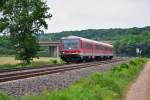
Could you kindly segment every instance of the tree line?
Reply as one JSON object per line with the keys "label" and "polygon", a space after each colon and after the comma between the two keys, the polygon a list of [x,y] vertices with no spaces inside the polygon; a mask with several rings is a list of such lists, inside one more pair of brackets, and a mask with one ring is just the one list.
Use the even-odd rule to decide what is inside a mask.
{"label": "tree line", "polygon": [[137,47],[141,52],[140,56],[141,54],[141,56],[145,56],[150,57],[150,32],[145,32],[139,35],[129,35],[122,37],[118,40],[114,42],[114,52],[115,50],[116,54],[130,56],[136,56],[140,55],[136,51]]}
{"label": "tree line", "polygon": [[138,35],[148,31],[150,31],[150,27],[148,25],[147,27],[139,28],[136,27],[132,28],[123,29],[119,28],[115,29],[92,29],[77,31],[66,31],[55,33],[49,33],[42,35],[39,36],[39,40],[42,41],[57,41],[61,39],[59,38],[65,37],[71,35],[79,36],[82,37],[95,40],[99,41],[104,40],[112,40],[112,41],[120,39],[122,36],[129,35],[129,34],[132,35]]}
{"label": "tree line", "polygon": [[[142,28],[138,28],[120,29],[99,29],[93,30],[95,29],[88,30],[63,32],[57,33],[48,34],[40,35],[37,36],[37,39],[39,39],[39,41],[59,41],[61,37],[64,37],[70,35],[74,35],[83,37],[100,41],[103,40],[109,40],[113,41],[114,49],[114,51],[116,54],[128,56],[136,56],[136,48],[140,48],[141,51],[142,49],[142,56],[150,56],[150,27],[144,27]],[[0,54],[15,54],[15,48],[13,48],[10,40],[9,37],[5,36],[1,36],[0,39]],[[45,55],[44,56],[48,55],[48,51],[45,47],[45,51],[43,48],[42,51],[38,52],[40,57],[41,56]]]}

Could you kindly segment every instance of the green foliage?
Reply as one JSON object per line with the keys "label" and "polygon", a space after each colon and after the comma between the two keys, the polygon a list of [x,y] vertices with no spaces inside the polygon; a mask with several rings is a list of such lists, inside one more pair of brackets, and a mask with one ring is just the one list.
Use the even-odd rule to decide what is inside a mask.
{"label": "green foliage", "polygon": [[1,37],[3,36],[0,36],[0,55],[11,55],[15,54],[15,51],[9,38],[10,37],[5,36]]}
{"label": "green foliage", "polygon": [[39,95],[30,96],[26,96],[22,97],[22,99],[29,100],[37,100],[37,96],[38,96],[38,99],[41,100],[50,100],[49,96],[50,98],[50,93],[48,91],[44,91],[43,93]]}
{"label": "green foliage", "polygon": [[49,53],[49,47],[40,47],[40,51],[38,51],[38,56],[43,57],[49,57],[50,56]]}
{"label": "green foliage", "polygon": [[[88,77],[87,78],[83,78],[77,81],[68,88],[63,90],[56,90],[52,92],[46,92],[43,96],[43,94],[39,96],[25,96],[22,100],[61,100],[119,100],[122,98],[123,94],[129,83],[135,79],[142,68],[143,68],[144,64],[147,60],[148,59],[141,58],[137,58],[130,61],[130,62],[126,64],[122,64],[115,67],[110,71],[102,73],[94,73]],[[41,99],[41,97],[45,97],[47,99]],[[46,94],[49,94],[49,99]]]}
{"label": "green foliage", "polygon": [[64,62],[60,59],[56,58],[58,59],[51,59],[48,61],[42,61],[34,62],[34,61],[29,64],[20,63],[18,64],[6,64],[0,65],[0,69],[7,69],[20,68],[25,68],[29,67],[29,68],[43,66],[44,65],[57,64],[63,64]]}
{"label": "green foliage", "polygon": [[118,54],[128,55],[130,56],[134,56],[138,55],[136,53],[136,48],[140,48],[141,51],[142,49],[142,54],[140,55],[145,56],[150,56],[150,32],[146,32],[144,33],[143,33],[139,35],[130,35],[123,37],[115,42],[114,45],[114,51]]}
{"label": "green foliage", "polygon": [[2,0],[3,4],[1,4],[0,9],[1,14],[2,12],[2,16],[0,19],[0,32],[5,33],[10,33],[10,40],[11,40],[16,51],[16,59],[22,60],[23,62],[28,64],[34,57],[37,57],[37,52],[39,49],[39,45],[38,40],[36,35],[41,31],[41,28],[47,28],[47,24],[45,20],[46,18],[50,18],[51,16],[52,15],[48,13],[49,8],[43,0]]}
{"label": "green foliage", "polygon": [[[59,41],[61,37],[64,37],[70,35],[74,35],[83,37],[100,41],[103,40],[113,41],[115,43],[114,46],[114,50],[117,54],[132,55],[136,55],[135,52],[135,47],[138,46],[140,41],[147,40],[148,42],[149,38],[150,37],[143,36],[144,34],[150,32],[150,27],[145,27],[143,28],[138,28],[120,29],[93,29],[78,31],[66,31],[58,33],[53,33],[49,34],[39,35],[38,36],[39,41]],[[6,49],[11,47],[9,46],[11,45],[5,45],[5,43],[0,40],[0,44],[2,44],[6,46],[8,48],[2,47],[4,46],[0,47],[0,51],[3,51],[1,52],[7,51],[6,54],[8,51],[8,54],[15,54],[11,51],[14,51],[14,49]],[[43,48],[38,52],[38,56],[48,56],[48,49],[45,48],[44,50]],[[148,51],[147,47],[150,45],[148,44],[150,43],[146,42],[147,43],[141,42],[141,45],[144,44],[146,45],[146,48],[143,48],[145,50],[141,53],[146,54],[148,52],[147,49]],[[141,37],[142,35],[143,39],[142,40],[137,39],[139,38],[133,39],[136,37]],[[0,52],[0,53],[1,55],[2,53]],[[3,38],[2,36],[1,38]],[[126,42],[127,40],[127,44]]]}
{"label": "green foliage", "polygon": [[12,97],[7,95],[7,94],[0,92],[0,100],[16,100]]}
{"label": "green foliage", "polygon": [[122,37],[128,35],[139,35],[143,33],[148,31],[149,33],[150,31],[150,27],[144,27],[142,28],[135,28],[121,29],[117,28],[119,29],[92,29],[77,31],[65,31],[57,33],[53,33],[42,35],[39,37],[39,40],[44,41],[57,41],[61,39],[59,38],[65,37],[71,35],[80,36],[85,38],[97,40],[99,41],[104,40],[108,40],[113,41],[117,40]]}

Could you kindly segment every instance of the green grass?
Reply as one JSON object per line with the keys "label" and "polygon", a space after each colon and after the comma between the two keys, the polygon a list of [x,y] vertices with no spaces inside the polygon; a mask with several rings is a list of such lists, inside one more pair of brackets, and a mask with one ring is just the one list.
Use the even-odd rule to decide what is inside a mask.
{"label": "green grass", "polygon": [[10,69],[15,68],[30,67],[37,67],[42,65],[53,64],[60,64],[64,62],[60,59],[58,58],[41,57],[38,59],[34,59],[32,63],[28,65],[25,65],[21,64],[21,62],[17,60],[14,59],[14,57],[0,57],[0,69]]}
{"label": "green grass", "polygon": [[[63,90],[57,90],[50,92],[44,92],[41,94],[37,96],[38,95],[31,95],[25,96],[21,99],[24,100],[121,100],[130,82],[131,82],[136,79],[139,73],[142,69],[147,60],[148,59],[142,58],[137,58],[135,59],[130,61],[129,63],[125,64],[126,63],[117,66],[115,67],[110,71],[105,72],[101,73],[94,73],[90,75],[86,78],[83,78],[77,81],[70,86],[70,87]],[[7,99],[10,100],[12,99]]]}
{"label": "green grass", "polygon": [[52,92],[46,92],[44,95],[42,94],[38,96],[26,96],[21,100],[121,100],[122,97],[125,91],[128,86],[128,84],[136,78],[139,72],[140,72],[144,65],[147,60],[148,59],[141,59],[138,58],[133,60],[126,64],[122,64],[115,67],[110,71],[109,71],[102,73],[94,73],[89,76],[90,77],[79,79],[81,80],[77,81],[68,88],[63,90],[56,90]]}
{"label": "green grass", "polygon": [[16,100],[11,96],[9,96],[5,93],[0,92],[0,100]]}

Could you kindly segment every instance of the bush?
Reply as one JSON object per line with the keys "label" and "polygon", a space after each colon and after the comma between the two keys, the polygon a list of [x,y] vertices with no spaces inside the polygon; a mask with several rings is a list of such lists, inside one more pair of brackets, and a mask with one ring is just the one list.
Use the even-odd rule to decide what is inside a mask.
{"label": "bush", "polygon": [[56,60],[51,60],[53,64],[57,64],[59,62]]}

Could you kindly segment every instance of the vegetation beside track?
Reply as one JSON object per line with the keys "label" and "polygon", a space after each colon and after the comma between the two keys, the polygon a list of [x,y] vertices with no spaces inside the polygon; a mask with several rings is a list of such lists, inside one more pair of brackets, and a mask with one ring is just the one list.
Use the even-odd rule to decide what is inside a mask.
{"label": "vegetation beside track", "polygon": [[[60,39],[60,38],[72,35],[78,36],[82,37],[99,41],[107,41],[114,42],[114,50],[115,52],[121,54],[119,55],[124,55],[135,56],[135,50],[137,47],[141,49],[142,49],[142,54],[143,56],[147,56],[150,54],[149,50],[150,46],[150,26],[146,26],[148,27],[139,28],[133,27],[135,28],[119,29],[92,29],[77,31],[65,31],[57,33],[43,34],[39,35],[38,37],[39,41],[59,41]],[[0,36],[0,55],[4,55],[2,54],[9,55],[15,55],[16,53],[15,49],[13,47],[9,38],[10,37],[4,36]],[[38,53],[39,56],[48,56],[48,48],[42,47]]]}
{"label": "vegetation beside track", "polygon": [[9,96],[5,93],[0,92],[0,100],[15,100],[14,97],[10,96]]}
{"label": "vegetation beside track", "polygon": [[[68,88],[63,90],[56,90],[52,92],[44,92],[40,95],[25,96],[21,99],[24,100],[121,100],[122,97],[129,83],[133,81],[133,80],[137,78],[137,76],[142,69],[147,60],[146,58],[137,58],[132,60],[127,63],[121,64],[116,66],[111,70],[106,72],[100,73],[94,73],[89,76],[90,77],[79,79],[81,80],[77,81]],[[7,98],[6,100],[13,100],[13,98],[11,99],[11,96],[10,98],[5,95],[1,95]]]}
{"label": "vegetation beside track", "polygon": [[34,59],[34,60],[31,64],[25,65],[20,62],[21,61],[15,60],[13,56],[9,57],[0,57],[0,69],[10,69],[15,68],[30,67],[34,67],[43,65],[52,64],[60,64],[64,62],[60,59],[58,58],[41,57],[38,59]]}
{"label": "vegetation beside track", "polygon": [[102,73],[94,73],[88,77],[86,78],[81,79],[78,81],[77,81],[72,85],[68,88],[63,90],[58,90],[48,93],[50,92],[43,93],[42,95],[36,96],[27,96],[23,97],[23,100],[62,100],[120,100],[122,97],[125,90],[128,86],[129,83],[134,80],[142,69],[147,60],[148,59],[142,58],[137,58],[132,60],[128,63],[126,65],[125,63],[117,66],[115,67],[110,71],[109,71]]}

